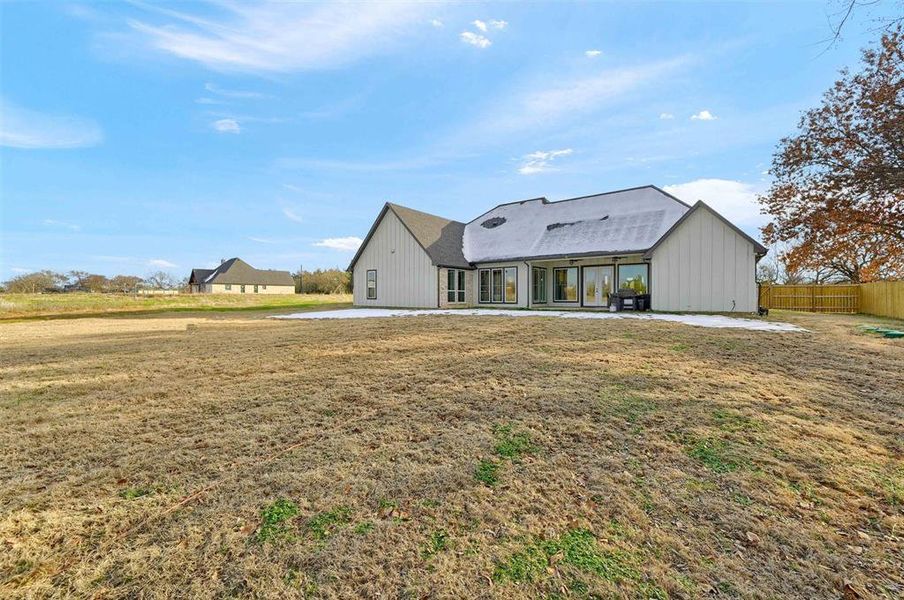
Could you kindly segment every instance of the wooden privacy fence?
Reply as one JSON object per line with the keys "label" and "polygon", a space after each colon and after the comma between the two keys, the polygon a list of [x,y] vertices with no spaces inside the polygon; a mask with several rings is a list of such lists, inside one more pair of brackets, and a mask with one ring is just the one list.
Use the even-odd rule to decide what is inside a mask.
{"label": "wooden privacy fence", "polygon": [[827,313],[863,313],[904,319],[904,281],[883,281],[863,284],[825,285],[779,285],[761,284],[759,288],[759,305],[766,308]]}

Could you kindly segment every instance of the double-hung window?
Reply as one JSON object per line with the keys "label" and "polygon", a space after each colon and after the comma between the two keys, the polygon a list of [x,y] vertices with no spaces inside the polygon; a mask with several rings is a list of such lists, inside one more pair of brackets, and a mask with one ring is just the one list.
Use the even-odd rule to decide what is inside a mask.
{"label": "double-hung window", "polygon": [[578,302],[578,267],[554,268],[554,296],[553,300],[556,302]]}
{"label": "double-hung window", "polygon": [[466,273],[464,270],[452,269],[448,269],[447,282],[447,301],[450,303],[464,303],[466,300],[465,287]]}
{"label": "double-hung window", "polygon": [[517,267],[501,267],[503,268],[483,269],[479,270],[479,303],[494,303],[513,304],[517,303]]}
{"label": "double-hung window", "polygon": [[367,270],[366,275],[366,299],[371,300],[377,299],[377,270]]}
{"label": "double-hung window", "polygon": [[535,304],[543,304],[547,303],[547,269],[539,267],[532,267],[532,302]]}

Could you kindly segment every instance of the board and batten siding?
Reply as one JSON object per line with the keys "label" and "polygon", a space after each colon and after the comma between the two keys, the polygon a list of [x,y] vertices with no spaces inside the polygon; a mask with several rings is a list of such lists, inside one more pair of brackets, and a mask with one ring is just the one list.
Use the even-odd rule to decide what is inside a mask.
{"label": "board and batten siding", "polygon": [[704,205],[692,214],[664,239],[653,252],[651,263],[651,297],[652,309],[660,311],[756,312],[757,308],[757,289],[755,279],[756,259],[754,246]]}
{"label": "board and batten siding", "polygon": [[[388,209],[353,267],[354,305],[359,306],[436,308],[438,303],[438,269],[424,250],[392,210]],[[368,270],[377,270],[377,299],[371,300],[366,299],[366,274]]]}

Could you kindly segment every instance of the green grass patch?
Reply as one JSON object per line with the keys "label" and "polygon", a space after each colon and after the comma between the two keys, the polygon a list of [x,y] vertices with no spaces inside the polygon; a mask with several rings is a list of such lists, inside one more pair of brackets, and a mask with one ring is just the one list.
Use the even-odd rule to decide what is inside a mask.
{"label": "green grass patch", "polygon": [[493,430],[497,437],[497,442],[494,449],[499,456],[515,460],[526,454],[530,454],[536,451],[536,446],[533,445],[528,434],[521,432],[515,432],[511,424],[496,425]]}
{"label": "green grass patch", "polygon": [[724,409],[719,409],[713,412],[713,416],[716,422],[722,430],[731,432],[761,430],[763,426],[762,422],[744,415],[738,412]]}
{"label": "green grass patch", "polygon": [[682,343],[671,345],[670,350],[674,352],[683,352],[689,349],[690,345]]}
{"label": "green grass patch", "polygon": [[314,538],[321,541],[325,540],[332,536],[342,527],[351,522],[351,511],[348,507],[340,506],[330,511],[320,513],[311,518],[307,523],[307,529]]}
{"label": "green grass patch", "polygon": [[280,499],[265,507],[261,512],[261,524],[256,535],[257,542],[263,543],[291,537],[291,532],[286,523],[299,514],[299,508],[292,500]]}
{"label": "green grass patch", "polygon": [[438,529],[433,531],[422,549],[422,556],[425,558],[429,558],[448,548],[450,543],[449,534],[443,529]]}
{"label": "green grass patch", "polygon": [[478,481],[488,486],[494,486],[498,481],[498,476],[499,464],[492,460],[482,460],[478,465],[474,473],[474,478]]}
{"label": "green grass patch", "polygon": [[354,529],[354,532],[359,535],[366,535],[374,530],[374,523],[369,521],[359,523]]}
{"label": "green grass patch", "polygon": [[132,500],[153,494],[153,490],[147,488],[137,487],[132,487],[121,490],[119,494],[121,498],[128,500]]}
{"label": "green grass patch", "polygon": [[737,455],[736,449],[726,440],[711,437],[693,439],[686,443],[686,451],[689,456],[695,459],[711,470],[717,473],[726,473],[735,471],[745,466],[748,462]]}
{"label": "green grass patch", "polygon": [[618,416],[633,424],[638,422],[645,415],[656,409],[656,403],[642,396],[631,386],[621,383],[616,383],[603,388],[599,393],[602,406],[607,415]]}
{"label": "green grass patch", "polygon": [[548,576],[547,567],[553,564],[566,565],[578,572],[594,575],[611,582],[637,581],[641,578],[638,570],[633,566],[634,560],[629,554],[615,550],[608,550],[601,547],[593,534],[586,529],[572,529],[555,539],[535,541],[528,544],[521,550],[511,555],[508,560],[498,563],[492,579],[498,582],[520,583],[541,581]]}

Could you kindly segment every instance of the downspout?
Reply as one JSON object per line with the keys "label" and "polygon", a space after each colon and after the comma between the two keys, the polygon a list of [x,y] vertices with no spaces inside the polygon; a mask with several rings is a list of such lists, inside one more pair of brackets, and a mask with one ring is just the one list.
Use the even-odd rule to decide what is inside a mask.
{"label": "downspout", "polygon": [[527,288],[527,298],[526,309],[529,310],[531,309],[532,279],[532,270],[531,266],[527,261],[523,261],[527,268],[527,280],[528,284]]}

